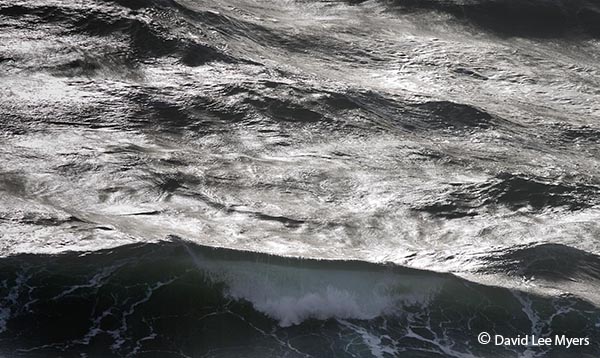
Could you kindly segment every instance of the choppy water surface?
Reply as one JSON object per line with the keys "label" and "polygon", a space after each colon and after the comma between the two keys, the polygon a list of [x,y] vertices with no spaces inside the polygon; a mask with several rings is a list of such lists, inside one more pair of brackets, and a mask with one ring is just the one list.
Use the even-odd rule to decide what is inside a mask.
{"label": "choppy water surface", "polygon": [[[600,5],[596,1],[490,0],[301,1],[29,0],[0,2],[0,352],[4,356],[308,357],[596,357],[600,352],[600,288]],[[509,335],[591,337],[590,345],[578,347],[499,347],[479,344],[475,338],[480,331]]]}

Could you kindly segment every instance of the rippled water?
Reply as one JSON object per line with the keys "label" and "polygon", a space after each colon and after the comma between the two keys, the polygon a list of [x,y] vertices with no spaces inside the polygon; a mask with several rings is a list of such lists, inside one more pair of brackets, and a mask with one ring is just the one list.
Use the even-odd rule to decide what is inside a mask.
{"label": "rippled water", "polygon": [[495,0],[295,1],[104,0],[84,1],[0,1],[0,294],[0,352],[8,356],[146,356],[483,357],[591,357],[600,354],[599,341],[573,349],[487,346],[476,343],[477,332],[596,337],[600,335],[600,220],[599,134],[600,102],[600,6],[594,1]]}

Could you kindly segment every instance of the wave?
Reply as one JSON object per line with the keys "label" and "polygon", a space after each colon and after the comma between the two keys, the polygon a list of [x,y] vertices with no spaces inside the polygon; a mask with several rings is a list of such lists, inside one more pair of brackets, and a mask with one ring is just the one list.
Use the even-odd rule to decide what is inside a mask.
{"label": "wave", "polygon": [[[142,62],[166,56],[176,57],[185,66],[197,66],[216,61],[230,63],[244,62],[245,60],[235,58],[226,54],[207,41],[203,42],[180,35],[181,28],[186,26],[176,14],[163,14],[164,18],[146,16],[109,4],[92,8],[82,8],[76,4],[70,5],[49,5],[15,4],[13,5],[0,5],[0,16],[17,19],[21,22],[20,26],[34,25],[42,23],[55,25],[63,37],[84,35],[104,39],[100,41],[96,40],[98,48],[93,51],[77,53],[78,57],[53,69],[53,73],[71,76],[93,75],[105,68],[112,69],[125,66],[130,70]],[[175,9],[175,2],[155,2],[145,5]],[[168,22],[169,17],[180,24],[179,28]]]}
{"label": "wave", "polygon": [[481,109],[469,105],[444,101],[431,101],[420,103],[410,106],[415,109],[415,113],[419,114],[418,118],[421,119],[415,126],[421,126],[427,129],[488,129],[498,127],[502,124],[509,124],[509,122],[494,116]]}
{"label": "wave", "polygon": [[448,218],[458,218],[468,216],[474,216],[501,207],[506,207],[512,210],[523,210],[530,212],[561,208],[574,211],[593,207],[600,204],[600,188],[593,184],[578,182],[562,182],[545,178],[530,176],[522,174],[506,173],[500,173],[494,178],[486,182],[473,184],[461,184],[450,190],[443,197],[417,205],[414,210],[427,212],[436,216]]}
{"label": "wave", "polygon": [[487,273],[497,271],[514,276],[534,278],[553,282],[562,281],[576,281],[588,283],[595,282],[600,282],[600,256],[561,244],[539,244],[530,246],[519,246],[497,255],[490,255],[487,259],[488,263],[484,269]]}
{"label": "wave", "polygon": [[[329,261],[292,258],[200,246],[173,237],[173,241],[151,244],[139,244],[86,253],[67,253],[53,256],[26,254],[0,259],[0,353],[27,356],[51,356],[59,353],[122,356],[145,354],[152,356],[264,356],[323,357],[342,355],[384,357],[445,356],[449,357],[502,356],[502,350],[476,345],[473,332],[484,331],[510,334],[515,332],[545,334],[566,332],[588,336],[598,333],[599,308],[573,296],[547,297],[469,282],[451,275],[411,269],[389,264],[378,264],[356,261]],[[553,354],[584,357],[599,348],[595,341],[592,346],[563,350],[559,346]],[[571,325],[557,317],[569,318]]]}
{"label": "wave", "polygon": [[409,11],[436,11],[450,15],[457,21],[473,25],[481,29],[505,36],[526,36],[542,38],[550,38],[581,35],[596,38],[600,37],[600,6],[597,2],[588,0],[439,0],[382,0],[392,10],[404,12]]}

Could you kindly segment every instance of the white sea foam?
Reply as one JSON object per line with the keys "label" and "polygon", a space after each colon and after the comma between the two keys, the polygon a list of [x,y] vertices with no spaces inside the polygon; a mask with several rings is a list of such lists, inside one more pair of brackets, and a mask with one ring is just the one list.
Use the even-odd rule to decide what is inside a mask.
{"label": "white sea foam", "polygon": [[392,312],[394,305],[393,297],[380,296],[374,292],[370,298],[348,289],[330,286],[315,288],[306,293],[295,294],[288,294],[281,292],[282,296],[265,297],[264,292],[256,291],[247,291],[246,287],[242,288],[234,286],[229,293],[232,297],[250,300],[256,309],[279,321],[280,325],[285,327],[298,324],[309,318],[313,318],[322,320],[334,318],[372,319],[386,312]]}
{"label": "white sea foam", "polygon": [[339,269],[317,265],[281,265],[251,261],[231,261],[208,259],[188,249],[197,266],[214,281],[226,283],[228,288],[226,294],[231,298],[251,302],[255,309],[276,320],[284,327],[299,324],[310,318],[322,320],[333,318],[369,320],[382,315],[393,314],[404,304],[425,304],[438,290],[443,282],[442,278],[427,277],[427,284],[422,283],[423,278],[415,275],[390,272],[348,269],[340,262]]}

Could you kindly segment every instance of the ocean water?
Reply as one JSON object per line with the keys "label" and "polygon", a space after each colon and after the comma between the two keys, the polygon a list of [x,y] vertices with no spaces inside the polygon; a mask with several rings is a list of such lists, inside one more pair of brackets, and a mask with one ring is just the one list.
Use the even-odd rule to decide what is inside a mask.
{"label": "ocean water", "polygon": [[[600,349],[600,2],[589,0],[385,0],[354,1],[260,0],[209,1],[199,0],[0,0],[0,357],[408,357],[412,358],[599,357]],[[496,343],[497,338],[528,338],[526,343]],[[551,345],[531,344],[533,339],[550,339]],[[482,332],[491,335],[489,344],[479,340]]]}

